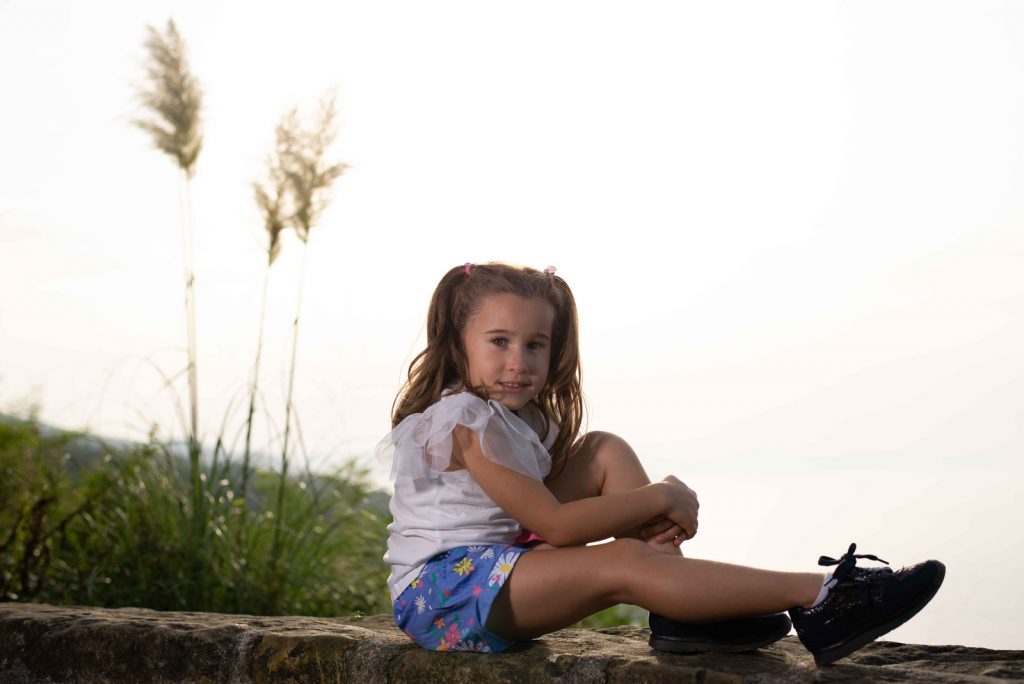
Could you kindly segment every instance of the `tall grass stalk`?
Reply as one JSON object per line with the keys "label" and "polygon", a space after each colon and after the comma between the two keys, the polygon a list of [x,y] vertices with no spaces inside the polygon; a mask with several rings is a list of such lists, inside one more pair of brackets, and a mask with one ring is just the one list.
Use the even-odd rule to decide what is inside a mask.
{"label": "tall grass stalk", "polygon": [[261,292],[261,305],[259,318],[258,337],[255,358],[253,366],[248,407],[246,421],[246,429],[244,441],[243,464],[243,477],[241,490],[244,494],[248,489],[248,482],[251,465],[251,454],[252,432],[254,416],[258,391],[259,377],[263,345],[270,269],[268,265],[263,277]]}
{"label": "tall grass stalk", "polygon": [[294,143],[295,135],[286,118],[277,126],[275,151],[267,160],[267,179],[253,183],[255,201],[264,218],[264,228],[267,234],[267,259],[261,291],[261,302],[257,344],[250,388],[243,457],[243,473],[242,492],[247,492],[251,458],[252,429],[258,391],[260,367],[263,347],[270,271],[280,252],[281,246],[280,237],[286,226],[289,209],[288,181],[282,161]]}
{"label": "tall grass stalk", "polygon": [[195,77],[189,69],[185,44],[173,20],[169,20],[164,33],[149,25],[144,45],[148,56],[145,81],[138,87],[138,98],[147,114],[133,123],[149,134],[155,147],[172,158],[180,170],[179,194],[184,266],[187,367],[190,413],[188,444],[192,491],[193,532],[196,542],[201,538],[206,508],[202,490],[200,466],[200,432],[199,427],[195,277],[193,261],[193,229],[191,195],[191,183],[203,142],[201,124],[202,92]]}
{"label": "tall grass stalk", "polygon": [[[277,504],[276,509],[279,517],[283,517],[285,504],[284,489],[287,480],[289,443],[292,425],[293,403],[298,337],[310,235],[329,203],[329,191],[333,183],[348,168],[345,164],[327,162],[326,156],[337,135],[335,96],[328,96],[321,100],[317,114],[308,126],[302,124],[297,110],[293,109],[284,117],[278,129],[289,132],[289,142],[283,147],[281,161],[293,210],[288,222],[304,245],[296,311],[292,326],[292,343],[285,414]],[[276,557],[281,544],[280,534],[275,534],[271,553]]]}
{"label": "tall grass stalk", "polygon": [[197,462],[199,452],[198,391],[195,278],[193,260],[193,230],[191,196],[191,183],[203,142],[201,126],[202,91],[189,68],[185,44],[173,20],[168,20],[165,32],[148,25],[144,46],[147,52],[144,81],[138,88],[138,98],[147,115],[134,121],[135,125],[150,135],[155,147],[172,158],[180,170],[179,197],[182,232],[188,367],[188,380],[190,407],[189,447],[193,460]]}

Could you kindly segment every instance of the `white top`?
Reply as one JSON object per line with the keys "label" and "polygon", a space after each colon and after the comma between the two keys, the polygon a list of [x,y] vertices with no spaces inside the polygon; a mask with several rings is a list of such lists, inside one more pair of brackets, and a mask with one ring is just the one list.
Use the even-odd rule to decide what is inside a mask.
{"label": "white top", "polygon": [[452,432],[456,425],[464,425],[479,435],[482,451],[486,458],[540,481],[550,473],[551,461],[548,451],[558,431],[552,426],[543,445],[538,435],[544,419],[532,405],[514,413],[495,400],[486,401],[466,391],[446,395],[423,412],[408,416],[377,445],[377,456],[384,462],[391,461],[391,476],[395,489],[389,505],[393,520],[389,527],[388,548],[383,560],[393,567],[388,584],[393,602],[416,577],[427,560],[438,553],[463,545],[511,544],[521,531],[520,524],[500,508],[475,481],[466,468],[448,471],[452,453]]}

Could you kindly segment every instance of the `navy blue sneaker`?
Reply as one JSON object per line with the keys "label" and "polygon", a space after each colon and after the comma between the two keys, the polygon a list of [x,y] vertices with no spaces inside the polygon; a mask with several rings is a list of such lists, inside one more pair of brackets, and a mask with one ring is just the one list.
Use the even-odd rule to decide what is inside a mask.
{"label": "navy blue sneaker", "polygon": [[750,651],[774,643],[789,633],[792,623],[785,613],[704,623],[686,623],[666,618],[651,612],[649,618],[651,634],[649,644],[653,649],[678,653],[703,653],[707,652],[726,653]]}
{"label": "navy blue sneaker", "polygon": [[794,607],[788,611],[800,640],[813,655],[817,665],[826,665],[846,656],[902,624],[919,612],[935,595],[944,580],[945,567],[940,561],[930,560],[895,572],[888,568],[856,568],[856,558],[866,558],[887,563],[870,554],[855,555],[856,545],[851,544],[847,553],[837,560],[824,556],[819,559],[819,566],[837,565],[832,578],[836,581],[823,601],[811,608]]}

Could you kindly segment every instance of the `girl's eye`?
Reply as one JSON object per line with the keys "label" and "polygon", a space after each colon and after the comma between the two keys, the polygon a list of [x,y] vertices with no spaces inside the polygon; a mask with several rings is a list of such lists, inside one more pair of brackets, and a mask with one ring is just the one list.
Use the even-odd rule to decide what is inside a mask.
{"label": "girl's eye", "polygon": [[497,337],[492,339],[492,343],[500,347],[507,346],[508,342],[507,338],[501,337]]}
{"label": "girl's eye", "polygon": [[537,350],[544,349],[545,345],[541,342],[533,342],[528,345],[529,349]]}

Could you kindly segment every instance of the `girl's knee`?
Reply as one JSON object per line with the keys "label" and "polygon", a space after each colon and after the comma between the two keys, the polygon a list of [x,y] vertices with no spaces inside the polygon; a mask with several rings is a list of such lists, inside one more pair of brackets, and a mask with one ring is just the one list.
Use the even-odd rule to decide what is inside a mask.
{"label": "girl's knee", "polygon": [[622,537],[603,545],[616,560],[627,563],[640,560],[655,554],[658,552],[645,542],[634,538]]}
{"label": "girl's knee", "polygon": [[587,434],[582,440],[582,444],[579,453],[583,458],[591,459],[604,470],[610,467],[621,466],[625,460],[639,464],[639,460],[631,446],[621,437],[613,433],[600,431],[595,431]]}
{"label": "girl's knee", "polygon": [[649,478],[632,448],[620,437],[612,433],[597,431],[586,434],[578,443],[577,447],[562,469],[544,482],[559,501],[565,502],[639,488],[649,483]]}
{"label": "girl's knee", "polygon": [[594,438],[585,451],[589,453],[592,462],[591,469],[600,473],[601,493],[613,493],[636,488],[649,483],[649,477],[634,450],[621,436],[607,432],[596,432],[587,434],[587,439]]}
{"label": "girl's knee", "polygon": [[595,452],[605,449],[627,449],[631,450],[627,442],[622,438],[616,434],[604,431],[590,431],[581,438],[581,443],[588,451]]}

